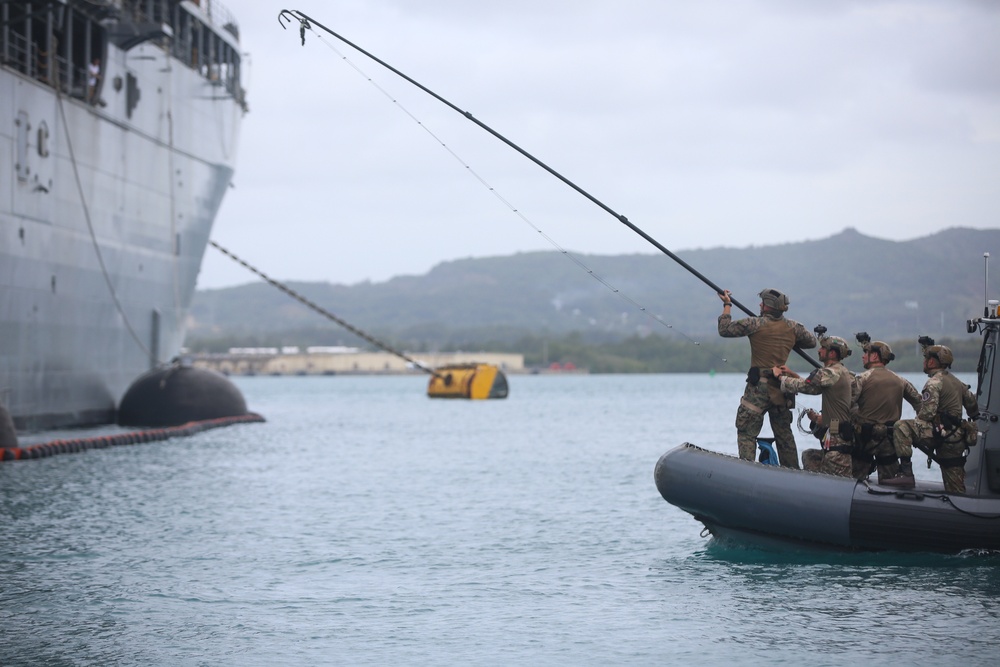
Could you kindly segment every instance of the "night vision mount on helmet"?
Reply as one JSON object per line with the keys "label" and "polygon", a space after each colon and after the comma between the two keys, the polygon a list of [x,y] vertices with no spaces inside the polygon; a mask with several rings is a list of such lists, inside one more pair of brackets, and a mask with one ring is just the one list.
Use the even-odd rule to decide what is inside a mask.
{"label": "night vision mount on helmet", "polygon": [[868,332],[859,332],[855,334],[856,339],[866,354],[875,351],[879,356],[882,363],[886,364],[895,359],[895,356],[891,348],[887,343],[880,341],[872,341]]}
{"label": "night vision mount on helmet", "polygon": [[925,335],[918,337],[918,343],[921,345],[924,358],[934,358],[944,367],[950,367],[954,361],[954,356],[950,348],[935,343],[934,339]]}
{"label": "night vision mount on helmet", "polygon": [[827,349],[833,349],[837,350],[841,360],[853,354],[846,340],[840,337],[834,336],[826,336],[827,329],[824,325],[820,324],[814,327],[814,331],[819,341],[821,347]]}

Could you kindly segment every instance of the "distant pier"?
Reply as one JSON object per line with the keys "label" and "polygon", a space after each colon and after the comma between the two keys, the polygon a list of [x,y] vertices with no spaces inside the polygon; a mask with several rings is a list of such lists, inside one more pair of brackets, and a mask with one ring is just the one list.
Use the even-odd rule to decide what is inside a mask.
{"label": "distant pier", "polygon": [[[398,356],[385,352],[367,352],[347,347],[311,347],[304,350],[297,347],[280,348],[234,348],[226,353],[209,353],[189,355],[195,367],[211,369],[227,375],[242,376],[264,375],[269,376],[310,376],[314,375],[363,374],[401,375],[426,373]],[[482,363],[495,365],[506,373],[526,373],[523,354],[482,352],[415,353],[406,352],[407,356],[431,369],[450,364]]]}

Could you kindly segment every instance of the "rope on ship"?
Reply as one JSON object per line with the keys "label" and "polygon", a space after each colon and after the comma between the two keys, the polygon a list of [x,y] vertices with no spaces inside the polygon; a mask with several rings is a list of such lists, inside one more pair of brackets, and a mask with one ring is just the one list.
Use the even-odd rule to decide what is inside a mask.
{"label": "rope on ship", "polygon": [[[287,30],[286,22],[297,21],[299,25],[299,33],[302,45],[305,45],[305,30],[312,30],[316,26],[446,106],[511,148],[575,191],[623,224],[711,288],[718,294],[722,294],[724,290],[628,219],[541,160],[488,125],[474,117],[472,113],[462,109],[432,90],[361,47],[300,11],[287,9],[279,12],[279,23]],[[818,368],[822,365],[797,346],[793,350],[814,367]],[[757,315],[733,297],[732,303],[748,315]],[[587,272],[597,278],[592,271],[584,267]],[[611,288],[613,292],[621,295],[619,290]],[[649,315],[663,324],[656,316]],[[639,306],[642,311],[648,313],[645,308]]]}
{"label": "rope on ship", "polygon": [[105,260],[98,241],[85,195],[64,107],[64,99],[58,85],[55,90],[71,165],[80,199],[80,203],[92,245],[105,283],[112,300],[130,336],[136,344],[148,357],[152,358],[152,353],[147,345],[141,339],[130,321],[109,274]]}
{"label": "rope on ship", "polygon": [[189,437],[207,430],[242,423],[256,423],[266,421],[263,417],[255,413],[248,413],[244,415],[189,422],[178,426],[152,429],[81,438],[59,439],[23,447],[0,448],[0,461],[9,461],[38,459],[65,453],[73,453],[95,449],[103,449],[109,447],[157,442],[179,437]]}
{"label": "rope on ship", "polygon": [[318,305],[284,284],[270,277],[235,254],[213,240],[209,240],[209,244],[270,284],[304,305],[373,345],[400,358],[432,376],[428,389],[428,395],[433,398],[467,398],[472,399],[503,398],[507,396],[508,389],[505,377],[497,367],[490,364],[455,364],[435,370],[386,344]]}
{"label": "rope on ship", "polygon": [[437,372],[425,366],[421,363],[357,328],[311,301],[286,285],[272,278],[222,246],[213,240],[208,243],[267,282],[314,311],[320,314],[346,329],[355,335],[380,348],[403,359],[423,371],[433,375]]}

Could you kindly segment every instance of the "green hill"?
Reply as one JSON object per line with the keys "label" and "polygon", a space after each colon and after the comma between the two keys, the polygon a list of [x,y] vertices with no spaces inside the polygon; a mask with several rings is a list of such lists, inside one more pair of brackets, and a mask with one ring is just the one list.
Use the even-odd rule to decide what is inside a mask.
{"label": "green hill", "polygon": [[[422,276],[400,276],[384,282],[349,285],[290,282],[289,287],[375,338],[412,350],[481,346],[508,347],[525,340],[557,340],[573,334],[582,343],[610,345],[651,335],[680,343],[719,344],[715,323],[722,306],[710,287],[664,254],[576,255],[576,262],[556,251],[443,262]],[[878,340],[913,342],[920,333],[942,338],[965,339],[965,320],[982,314],[985,298],[983,253],[1000,249],[1000,231],[952,228],[931,236],[899,243],[865,236],[852,229],[818,241],[740,248],[716,248],[676,252],[682,260],[720,287],[730,289],[738,301],[756,313],[760,289],[774,287],[787,293],[792,301],[788,316],[811,327],[822,322],[831,333],[853,340],[854,332],[865,330]],[[191,311],[187,345],[193,349],[223,349],[227,344],[361,345],[352,335],[249,273],[247,286],[197,291]],[[991,297],[1000,298],[998,281],[991,278]],[[746,343],[730,342],[734,354]]]}

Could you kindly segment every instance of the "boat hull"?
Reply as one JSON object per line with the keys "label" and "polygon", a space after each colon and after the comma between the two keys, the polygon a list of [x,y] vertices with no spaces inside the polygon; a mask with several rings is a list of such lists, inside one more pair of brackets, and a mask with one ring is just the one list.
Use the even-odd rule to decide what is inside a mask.
{"label": "boat hull", "polygon": [[1000,550],[1000,499],[947,494],[937,484],[923,484],[911,491],[899,491],[864,481],[760,464],[709,451],[687,443],[665,453],[656,464],[654,478],[661,497],[701,521],[715,537],[749,543],[758,546],[793,546],[806,550],[886,550],[955,553],[967,550]]}

